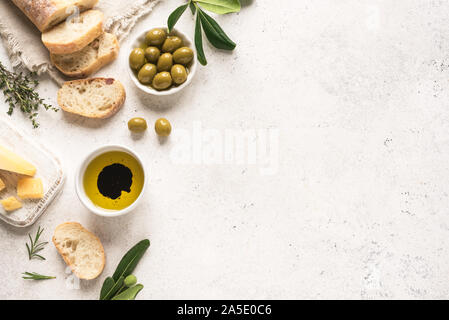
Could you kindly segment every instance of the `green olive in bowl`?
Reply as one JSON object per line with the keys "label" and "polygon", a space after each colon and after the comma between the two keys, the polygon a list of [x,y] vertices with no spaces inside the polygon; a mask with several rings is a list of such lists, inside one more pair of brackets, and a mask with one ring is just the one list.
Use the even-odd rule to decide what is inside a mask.
{"label": "green olive in bowl", "polygon": [[173,65],[173,59],[172,54],[168,53],[163,53],[159,58],[157,64],[157,68],[158,72],[167,71],[167,72],[170,71],[170,70]]}
{"label": "green olive in bowl", "polygon": [[164,90],[170,87],[171,86],[173,81],[172,80],[171,74],[168,72],[164,71],[159,73],[153,78],[152,85],[156,90]]}
{"label": "green olive in bowl", "polygon": [[184,66],[179,64],[175,64],[171,69],[171,73],[172,79],[175,84],[179,85],[183,83],[187,80],[187,72]]}
{"label": "green olive in bowl", "polygon": [[168,52],[172,53],[183,45],[183,41],[180,37],[176,36],[170,36],[168,37],[167,37],[162,46],[162,51],[164,52]]}
{"label": "green olive in bowl", "polygon": [[173,53],[173,59],[175,63],[179,64],[186,65],[192,61],[194,56],[193,50],[187,47],[182,47],[178,49]]}
{"label": "green olive in bowl", "polygon": [[135,70],[139,70],[145,63],[145,54],[143,49],[141,48],[135,48],[131,53],[129,57],[129,61],[131,68]]}
{"label": "green olive in bowl", "polygon": [[145,37],[145,43],[149,46],[160,46],[163,44],[167,37],[166,31],[164,29],[160,28],[154,28],[147,33]]}
{"label": "green olive in bowl", "polygon": [[147,62],[151,63],[156,64],[160,56],[160,52],[159,48],[152,46],[145,48],[145,57],[147,61]]}
{"label": "green olive in bowl", "polygon": [[152,81],[157,72],[157,68],[154,64],[148,63],[147,63],[139,71],[137,76],[140,83],[145,84],[151,84]]}
{"label": "green olive in bowl", "polygon": [[[128,68],[128,73],[136,87],[145,93],[157,96],[166,96],[174,94],[182,90],[192,82],[199,64],[196,58],[197,55],[194,42],[183,32],[175,28],[169,32],[166,27],[158,27],[149,31],[147,30],[137,35],[130,45],[130,52],[135,48],[140,48],[144,50],[145,61],[139,69]],[[139,71],[148,63],[155,65],[157,70],[150,84],[147,79],[152,76],[152,72],[145,67],[141,74],[139,80]],[[160,46],[156,38],[160,35],[164,38],[164,33],[156,29],[162,29],[165,33],[166,38]],[[176,51],[176,63],[173,59]],[[164,50],[170,50],[165,52],[162,48],[165,42]],[[182,65],[184,68],[180,66],[172,67],[175,65]],[[147,44],[147,42],[154,44]]]}

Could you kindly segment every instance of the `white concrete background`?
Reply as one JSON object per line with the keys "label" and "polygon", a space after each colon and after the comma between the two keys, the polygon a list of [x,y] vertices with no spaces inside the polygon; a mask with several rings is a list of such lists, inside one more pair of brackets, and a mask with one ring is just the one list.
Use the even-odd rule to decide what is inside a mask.
{"label": "white concrete background", "polygon": [[[326,0],[278,1],[256,0],[244,7],[241,13],[216,18],[238,45],[233,55],[205,48],[210,65],[200,68],[191,86],[176,97],[157,98],[144,96],[133,86],[126,73],[129,41],[124,42],[119,60],[98,75],[117,77],[125,84],[128,96],[125,106],[114,118],[103,122],[87,121],[62,113],[41,113],[41,129],[33,130],[18,112],[10,119],[22,130],[60,155],[69,176],[63,193],[33,228],[20,230],[2,224],[0,234],[0,299],[97,299],[104,276],[110,275],[127,249],[146,236],[153,243],[135,273],[145,287],[139,299],[216,298],[254,299],[258,298],[447,298],[449,294],[449,218],[448,213],[449,137],[449,3],[437,0]],[[161,145],[151,129],[141,140],[131,137],[126,127],[127,119],[143,115],[151,125],[158,116],[168,117],[175,129],[191,129],[197,120],[206,129],[279,129],[279,168],[275,175],[261,175],[258,165],[235,165],[175,164],[169,154],[176,145],[174,138]],[[144,203],[132,214],[118,219],[107,219],[94,216],[85,210],[76,198],[73,179],[76,166],[87,152],[105,143],[123,143],[135,149],[145,157],[150,180]],[[101,277],[94,281],[82,281],[79,290],[69,290],[66,285],[65,265],[51,244],[43,251],[48,261],[28,261],[25,246],[27,232],[35,232],[38,224],[45,227],[44,239],[50,240],[54,228],[64,221],[79,221],[102,239],[107,255],[107,265]],[[165,0],[134,29],[136,34],[155,26],[163,25],[169,14],[181,1]],[[24,271],[35,271],[58,276],[56,280],[41,282],[24,282],[19,274]],[[47,79],[42,79],[40,94],[55,105],[56,85]],[[187,13],[178,26],[193,35],[193,22]],[[0,61],[7,62],[4,49],[0,49]]]}

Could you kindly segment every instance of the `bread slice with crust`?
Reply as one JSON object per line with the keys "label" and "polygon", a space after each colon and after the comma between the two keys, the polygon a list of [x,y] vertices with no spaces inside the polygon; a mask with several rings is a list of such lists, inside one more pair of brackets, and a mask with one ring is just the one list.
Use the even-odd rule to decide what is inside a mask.
{"label": "bread slice with crust", "polygon": [[94,73],[117,58],[119,50],[119,45],[116,36],[110,33],[105,33],[92,42],[86,47],[80,51],[70,54],[51,54],[51,61],[65,76],[76,78],[84,78]]}
{"label": "bread slice with crust", "polygon": [[66,263],[77,277],[88,280],[97,278],[103,271],[105,264],[105,255],[103,246],[99,238],[85,228],[81,224],[74,222],[67,222],[57,226],[54,233],[52,240],[56,248]]}
{"label": "bread slice with crust", "polygon": [[32,21],[41,32],[43,32],[58,24],[76,12],[77,9],[80,12],[90,9],[97,4],[98,0],[38,0],[40,1],[32,0],[11,0],[15,5]]}
{"label": "bread slice with crust", "polygon": [[79,16],[65,22],[61,23],[50,30],[42,33],[42,41],[44,44],[52,54],[70,54],[81,50],[101,35],[103,34],[103,24],[104,16],[102,12],[97,10],[89,10],[80,14]]}
{"label": "bread slice with crust", "polygon": [[67,112],[90,118],[104,119],[114,115],[122,106],[126,98],[126,93],[122,84],[117,80],[110,78],[92,78],[88,79],[74,80],[64,83],[58,92],[58,103],[63,110]]}

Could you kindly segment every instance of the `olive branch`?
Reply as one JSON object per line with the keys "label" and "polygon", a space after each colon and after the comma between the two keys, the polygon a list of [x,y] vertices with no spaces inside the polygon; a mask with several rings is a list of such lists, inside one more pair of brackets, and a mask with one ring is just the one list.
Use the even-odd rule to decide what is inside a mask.
{"label": "olive branch", "polygon": [[203,46],[202,32],[203,30],[208,40],[215,48],[232,51],[237,46],[226,34],[216,21],[209,15],[204,10],[219,14],[226,14],[240,11],[241,5],[239,0],[189,0],[187,3],[175,9],[170,15],[167,22],[169,32],[171,31],[179,19],[186,10],[188,6],[194,16],[196,13],[195,28],[195,34],[194,41],[197,52],[198,60],[202,65],[207,65],[207,60],[204,53]]}

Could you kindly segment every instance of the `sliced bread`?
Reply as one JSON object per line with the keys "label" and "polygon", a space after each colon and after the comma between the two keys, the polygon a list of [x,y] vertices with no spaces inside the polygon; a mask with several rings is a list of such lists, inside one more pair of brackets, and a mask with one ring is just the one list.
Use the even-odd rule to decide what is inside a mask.
{"label": "sliced bread", "polygon": [[81,50],[101,35],[103,34],[103,24],[104,16],[102,12],[97,10],[89,10],[82,13],[77,17],[62,23],[56,26],[52,29],[46,32],[42,33],[42,41],[44,44],[52,54],[70,54]]}
{"label": "sliced bread", "polygon": [[80,78],[86,77],[94,73],[107,64],[116,59],[119,51],[119,45],[115,34],[105,33],[92,42],[86,47],[80,51],[70,54],[63,55],[57,54],[51,54],[52,63],[64,74],[69,77]]}
{"label": "sliced bread", "polygon": [[66,263],[77,277],[88,280],[97,278],[103,271],[105,264],[105,255],[103,246],[98,237],[83,227],[81,224],[73,222],[66,222],[56,227],[52,240],[56,248]]}
{"label": "sliced bread", "polygon": [[107,118],[115,114],[122,106],[126,98],[125,90],[122,84],[117,80],[109,78],[92,78],[88,79],[76,80],[65,82],[58,92],[58,103],[63,110],[67,112],[90,118],[96,118],[100,119]]}
{"label": "sliced bread", "polygon": [[29,0],[11,0],[36,26],[41,32],[43,32],[58,24],[77,11],[82,12],[93,7],[97,4],[98,0],[41,0],[37,1]]}

